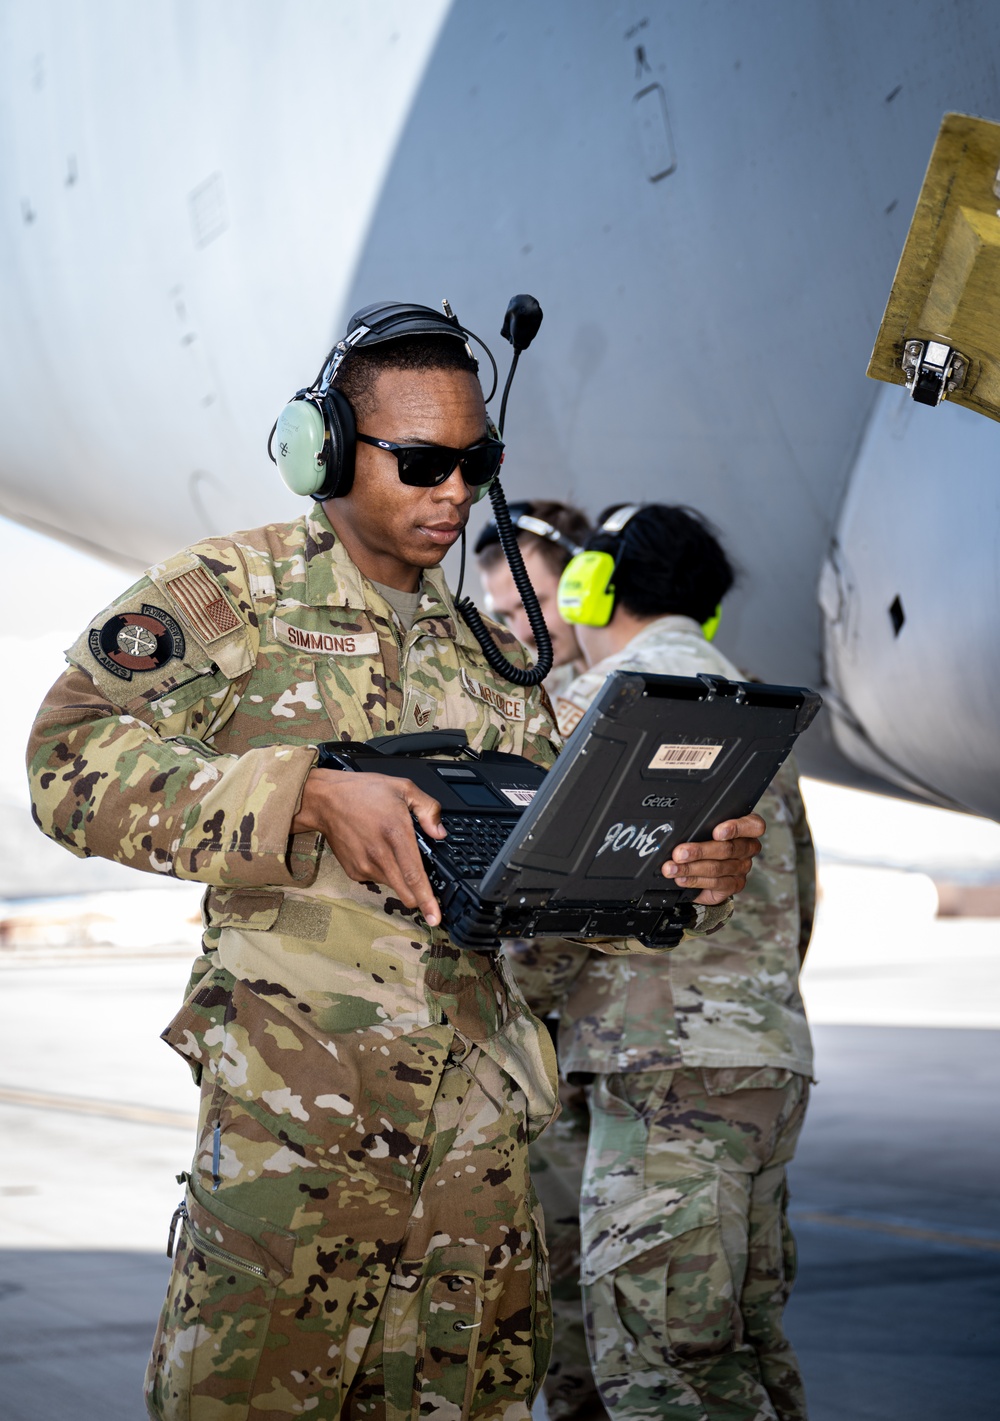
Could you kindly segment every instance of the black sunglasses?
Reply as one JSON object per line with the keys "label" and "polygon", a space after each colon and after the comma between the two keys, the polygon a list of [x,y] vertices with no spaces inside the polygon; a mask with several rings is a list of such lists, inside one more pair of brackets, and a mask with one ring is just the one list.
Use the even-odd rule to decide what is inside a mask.
{"label": "black sunglasses", "polygon": [[479,487],[489,483],[496,477],[503,459],[504,444],[499,440],[488,437],[464,449],[457,449],[431,444],[399,444],[358,433],[356,437],[359,441],[393,454],[396,458],[399,478],[406,485],[421,487],[435,487],[446,481],[457,465],[461,470],[463,479],[469,487]]}

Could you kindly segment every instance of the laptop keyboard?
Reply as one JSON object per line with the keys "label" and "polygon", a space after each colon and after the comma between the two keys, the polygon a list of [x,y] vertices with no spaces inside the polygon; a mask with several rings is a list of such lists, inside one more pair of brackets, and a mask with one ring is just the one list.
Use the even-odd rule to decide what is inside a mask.
{"label": "laptop keyboard", "polygon": [[447,839],[439,842],[460,874],[467,878],[480,878],[491,864],[513,828],[518,822],[520,815],[501,815],[479,816],[448,814],[442,814],[442,822],[448,833]]}

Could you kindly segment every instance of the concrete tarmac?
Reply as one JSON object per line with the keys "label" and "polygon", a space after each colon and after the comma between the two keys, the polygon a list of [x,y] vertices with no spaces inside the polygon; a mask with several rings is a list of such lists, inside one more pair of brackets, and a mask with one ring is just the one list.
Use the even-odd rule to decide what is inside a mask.
{"label": "concrete tarmac", "polygon": [[[0,1161],[0,1413],[6,1421],[141,1421],[141,1378],[169,1267],[164,1251],[169,1218],[181,1193],[174,1176],[189,1163],[196,1095],[185,1067],[157,1038],[181,997],[191,953],[188,948],[136,955],[92,950],[6,955],[0,967],[0,1125],[5,1143]],[[1000,1200],[1000,1142],[996,1101],[1000,1040],[995,1030],[830,1024],[816,1027],[818,1084],[791,1181],[801,1272],[786,1319],[805,1371],[813,1421],[992,1421],[1000,1379]]]}

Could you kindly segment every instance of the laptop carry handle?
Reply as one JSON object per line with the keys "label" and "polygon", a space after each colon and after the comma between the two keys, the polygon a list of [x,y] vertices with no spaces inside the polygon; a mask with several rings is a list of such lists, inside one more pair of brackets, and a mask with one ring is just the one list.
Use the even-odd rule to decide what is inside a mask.
{"label": "laptop carry handle", "polygon": [[443,729],[425,732],[377,736],[363,743],[330,741],[319,744],[319,768],[342,768],[340,757],[350,751],[373,751],[386,757],[443,755],[479,757],[469,746],[466,731],[459,729]]}

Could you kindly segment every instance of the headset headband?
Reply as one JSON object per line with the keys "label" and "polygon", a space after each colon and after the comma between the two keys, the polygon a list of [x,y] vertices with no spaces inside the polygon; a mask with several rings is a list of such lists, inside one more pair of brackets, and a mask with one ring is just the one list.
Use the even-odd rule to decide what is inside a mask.
{"label": "headset headband", "polygon": [[605,519],[596,533],[605,533],[618,534],[622,532],[628,523],[637,513],[641,511],[642,505],[630,504],[617,509]]}
{"label": "headset headband", "polygon": [[406,303],[379,302],[360,309],[350,319],[345,337],[334,346],[316,382],[320,395],[326,394],[340,366],[354,348],[366,348],[419,335],[445,336],[462,341],[471,356],[470,333],[462,327],[453,313],[440,312],[431,307]]}
{"label": "headset headband", "polygon": [[359,326],[351,334],[336,344],[326,362],[313,388],[318,390],[320,396],[327,395],[334,377],[343,361],[353,348],[362,341],[369,331],[369,327]]}
{"label": "headset headband", "polygon": [[415,335],[443,335],[467,341],[469,334],[450,310],[444,312],[422,305],[394,302],[379,302],[362,308],[353,315],[347,327],[347,334],[350,338],[358,327],[365,326],[365,345],[370,346]]}
{"label": "headset headband", "polygon": [[520,514],[512,520],[519,529],[533,534],[556,544],[573,555],[581,551],[581,546],[575,543],[551,524],[530,514]]}
{"label": "headset headband", "polygon": [[[582,551],[582,545],[575,543],[552,524],[529,513],[518,510],[525,505],[514,504],[508,505],[512,524],[520,531],[524,531],[551,542],[573,556]],[[474,551],[477,556],[489,546],[500,542],[495,522],[485,524],[476,541]]]}

